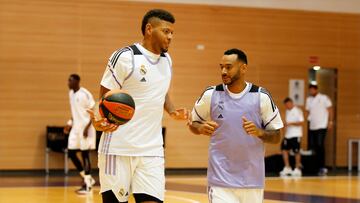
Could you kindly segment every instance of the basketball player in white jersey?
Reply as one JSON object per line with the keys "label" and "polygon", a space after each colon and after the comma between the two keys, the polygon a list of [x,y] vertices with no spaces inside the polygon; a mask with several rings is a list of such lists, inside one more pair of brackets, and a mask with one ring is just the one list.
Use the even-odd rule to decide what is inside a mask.
{"label": "basketball player in white jersey", "polygon": [[[80,76],[76,74],[71,74],[68,80],[69,94],[72,118],[68,121],[67,125],[64,130],[65,134],[66,133],[70,132],[68,140],[68,144],[69,156],[79,172],[81,177],[84,179],[84,184],[76,193],[82,194],[86,194],[91,192],[91,187],[95,184],[95,180],[91,176],[91,166],[89,154],[90,154],[90,150],[94,150],[96,146],[96,135],[95,128],[91,125],[91,121],[90,116],[87,112],[88,109],[92,109],[95,104],[93,97],[90,92],[86,89],[80,86]],[[76,154],[80,149],[82,157],[83,165],[80,161]]]}
{"label": "basketball player in white jersey", "polygon": [[133,194],[136,202],[156,203],[164,201],[165,182],[164,169],[164,155],[162,133],[162,124],[163,110],[169,113],[172,118],[186,120],[188,115],[187,109],[175,109],[168,94],[172,73],[172,61],[167,51],[173,36],[175,19],[172,14],[167,11],[159,9],[155,9],[147,12],[143,18],[141,30],[144,37],[142,42],[115,51],[110,58],[101,82],[100,96],[112,89],[123,89],[133,97],[136,107],[134,117],[127,123],[121,126],[106,123],[106,118],[97,121],[93,120],[95,128],[104,132],[99,145],[99,157],[98,164],[102,198],[104,203],[128,202],[129,195]]}

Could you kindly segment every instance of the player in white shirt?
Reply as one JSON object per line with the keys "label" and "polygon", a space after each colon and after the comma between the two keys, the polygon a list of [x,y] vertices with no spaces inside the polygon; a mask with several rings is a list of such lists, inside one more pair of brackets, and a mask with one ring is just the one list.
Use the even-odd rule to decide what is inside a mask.
{"label": "player in white shirt", "polygon": [[175,109],[171,101],[168,93],[170,85],[172,72],[172,61],[167,51],[173,36],[175,19],[172,14],[167,11],[159,9],[153,9],[146,13],[142,22],[143,41],[118,50],[111,55],[101,82],[100,96],[112,89],[123,89],[133,97],[136,107],[134,117],[127,123],[121,126],[107,123],[105,119],[96,120],[92,114],[93,124],[97,130],[104,131],[99,146],[99,159],[98,164],[102,198],[104,203],[128,202],[129,195],[133,194],[136,202],[156,203],[164,201],[165,186],[164,163],[164,154],[162,134],[162,121],[164,108],[173,119],[187,120],[189,112],[185,109]]}
{"label": "player in white shirt", "polygon": [[[80,175],[84,180],[84,184],[76,193],[82,194],[86,194],[91,192],[91,187],[95,184],[95,180],[91,176],[91,166],[89,154],[90,154],[90,150],[94,150],[96,147],[96,133],[95,128],[91,125],[91,121],[90,116],[87,112],[87,110],[92,109],[95,104],[93,97],[89,91],[82,87],[80,87],[80,76],[76,74],[71,74],[68,80],[69,95],[72,119],[68,121],[67,125],[64,130],[65,134],[66,133],[70,132],[68,140],[68,145],[69,157],[73,162],[80,174]],[[76,154],[80,149],[82,157],[83,165],[80,161]]]}
{"label": "player in white shirt", "polygon": [[[286,175],[300,176],[302,175],[301,168],[301,160],[300,147],[301,139],[303,132],[302,126],[304,123],[304,118],[303,113],[301,109],[294,105],[292,98],[287,98],[283,101],[286,108],[286,114],[285,123],[286,129],[285,136],[282,142],[281,147],[285,168],[280,172],[280,176],[288,176]],[[289,150],[292,150],[295,154],[295,159],[296,163],[293,171],[289,163]]]}
{"label": "player in white shirt", "polygon": [[309,148],[314,151],[317,158],[317,164],[319,164],[319,175],[327,175],[327,170],[325,167],[325,152],[324,143],[326,134],[328,129],[331,130],[333,126],[333,112],[332,103],[328,96],[323,94],[319,93],[317,85],[311,84],[309,87],[309,96],[306,101],[306,111],[308,115],[307,120],[308,118],[309,124]]}

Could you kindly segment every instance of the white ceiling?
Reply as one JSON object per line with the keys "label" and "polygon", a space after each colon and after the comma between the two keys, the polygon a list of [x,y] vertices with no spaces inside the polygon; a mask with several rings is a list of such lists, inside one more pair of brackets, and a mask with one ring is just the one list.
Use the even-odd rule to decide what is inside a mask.
{"label": "white ceiling", "polygon": [[192,4],[215,5],[229,6],[244,7],[267,8],[286,9],[295,10],[318,11],[330,12],[345,13],[360,13],[360,0],[134,0],[132,1],[155,2],[171,3]]}

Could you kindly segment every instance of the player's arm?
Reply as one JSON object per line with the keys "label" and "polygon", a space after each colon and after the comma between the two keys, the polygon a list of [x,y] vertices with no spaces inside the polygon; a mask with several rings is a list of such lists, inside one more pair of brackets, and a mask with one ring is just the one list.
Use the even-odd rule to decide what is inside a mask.
{"label": "player's arm", "polygon": [[303,113],[300,109],[298,112],[298,117],[297,121],[291,122],[286,123],[286,126],[303,126],[304,124],[304,120]]}
{"label": "player's arm", "polygon": [[309,97],[306,99],[305,108],[304,116],[308,121],[309,118],[310,110]]}
{"label": "player's arm", "polygon": [[90,119],[84,130],[83,135],[85,138],[88,137],[88,131],[89,127],[93,124],[92,123],[91,119]]}
{"label": "player's arm", "polygon": [[258,128],[253,122],[249,120],[245,117],[243,117],[243,125],[244,129],[249,135],[257,137],[266,143],[271,143],[275,144],[279,142],[281,137],[281,133],[280,129],[284,127],[283,123],[281,119],[279,111],[272,99],[270,94],[263,88],[260,92],[260,112],[263,125],[263,128]]}
{"label": "player's arm", "polygon": [[72,127],[73,120],[72,116],[67,122],[66,126],[64,127],[63,132],[65,134],[69,134]]}
{"label": "player's arm", "polygon": [[334,118],[333,108],[332,107],[328,107],[327,110],[329,114],[329,127],[330,129],[333,125],[334,120],[333,116]]}
{"label": "player's arm", "polygon": [[165,99],[164,108],[167,113],[174,119],[179,120],[187,120],[189,116],[189,112],[186,108],[182,108],[176,109],[173,103],[169,94],[170,93],[167,93]]}
{"label": "player's arm", "polygon": [[[91,93],[89,93],[89,95],[87,103],[85,107],[88,110],[95,111],[95,106],[96,104]],[[91,125],[92,125],[92,121],[90,117],[89,121],[85,127],[83,134],[83,135],[85,138],[88,137],[88,131]]]}
{"label": "player's arm", "polygon": [[328,129],[332,129],[334,122],[333,124],[334,120],[334,114],[332,104],[330,99],[326,96],[327,99],[326,104],[329,117],[328,124]]}
{"label": "player's arm", "polygon": [[189,128],[192,133],[200,135],[200,134],[210,136],[213,134],[218,127],[218,125],[216,122],[212,121],[191,121],[193,122],[189,123]]}
{"label": "player's arm", "polygon": [[304,124],[304,118],[302,110],[300,108],[296,107],[297,109],[296,108],[297,112],[296,110],[297,114],[297,120],[293,122],[286,123],[286,126],[292,125],[293,126],[303,126]]}
{"label": "player's arm", "polygon": [[211,121],[210,112],[210,106],[213,89],[212,87],[209,88],[207,88],[197,101],[196,101],[193,109],[191,115],[188,125],[190,131],[195,134],[200,134],[204,135],[211,136],[217,128],[218,126],[217,122]]}
{"label": "player's arm", "polygon": [[258,137],[259,138],[264,142],[267,143],[271,143],[275,144],[279,142],[281,136],[280,129],[270,130],[263,129],[256,127],[256,125],[251,121],[250,121],[245,117],[243,117],[243,127],[244,129],[249,135]]}
{"label": "player's arm", "polygon": [[[88,110],[88,112],[90,115],[90,119],[91,119],[90,123],[92,123],[92,124],[96,130],[97,131],[111,132],[115,131],[118,127],[118,125],[108,122],[109,121],[105,118],[103,118],[97,119],[95,116],[94,110]],[[110,90],[102,86],[100,88],[100,100],[104,94]]]}
{"label": "player's arm", "polygon": [[[121,89],[124,82],[131,72],[132,68],[131,51],[127,51],[123,52],[119,51],[114,52],[110,58],[102,78],[101,83],[100,89],[99,93],[100,99],[109,91],[113,89]],[[93,126],[98,131],[112,132],[116,130],[119,126],[109,122],[106,118],[96,119],[94,111],[89,110],[89,112]]]}

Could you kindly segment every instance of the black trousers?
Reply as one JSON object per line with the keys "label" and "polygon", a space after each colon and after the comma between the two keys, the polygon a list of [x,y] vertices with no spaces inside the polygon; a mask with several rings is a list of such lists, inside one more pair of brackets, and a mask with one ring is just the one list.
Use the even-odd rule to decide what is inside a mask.
{"label": "black trousers", "polygon": [[315,153],[316,158],[318,166],[319,169],[325,167],[325,148],[324,143],[327,132],[327,129],[319,129],[317,130],[309,130],[309,149],[313,150]]}

